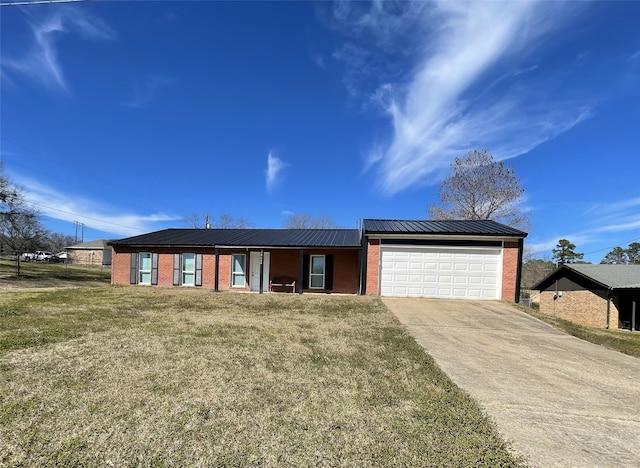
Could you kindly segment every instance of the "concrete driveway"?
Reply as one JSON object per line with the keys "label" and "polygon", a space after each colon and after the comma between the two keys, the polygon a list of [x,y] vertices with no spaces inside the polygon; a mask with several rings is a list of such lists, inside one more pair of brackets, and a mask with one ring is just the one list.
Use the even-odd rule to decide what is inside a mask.
{"label": "concrete driveway", "polygon": [[640,466],[640,360],[586,342],[562,333],[507,304],[493,301],[464,301],[411,298],[383,298],[384,302],[454,382],[478,400],[516,451],[525,456],[531,466],[566,466],[587,467]]}

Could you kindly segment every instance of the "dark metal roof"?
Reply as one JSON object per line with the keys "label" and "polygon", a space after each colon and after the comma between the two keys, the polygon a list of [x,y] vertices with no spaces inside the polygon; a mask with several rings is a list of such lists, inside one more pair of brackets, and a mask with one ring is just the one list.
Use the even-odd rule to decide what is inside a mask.
{"label": "dark metal roof", "polygon": [[435,234],[460,235],[505,236],[526,237],[527,233],[500,223],[490,220],[394,220],[364,219],[363,224],[364,234]]}
{"label": "dark metal roof", "polygon": [[150,233],[109,242],[111,245],[142,246],[212,246],[267,247],[360,247],[359,231],[355,229],[167,229]]}
{"label": "dark metal roof", "polygon": [[607,289],[640,289],[640,265],[602,264],[564,264],[532,287],[533,290],[541,290],[545,289],[555,282],[555,280],[564,277],[573,272]]}

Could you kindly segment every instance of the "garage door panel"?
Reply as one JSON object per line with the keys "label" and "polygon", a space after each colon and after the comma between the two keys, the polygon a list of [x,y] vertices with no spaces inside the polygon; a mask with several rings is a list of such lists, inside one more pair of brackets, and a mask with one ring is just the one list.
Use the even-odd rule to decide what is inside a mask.
{"label": "garage door panel", "polygon": [[455,249],[444,247],[425,247],[421,246],[405,247],[389,247],[382,247],[380,291],[382,295],[393,296],[440,297],[482,299],[495,299],[499,297],[499,272],[501,268],[501,260],[500,249]]}

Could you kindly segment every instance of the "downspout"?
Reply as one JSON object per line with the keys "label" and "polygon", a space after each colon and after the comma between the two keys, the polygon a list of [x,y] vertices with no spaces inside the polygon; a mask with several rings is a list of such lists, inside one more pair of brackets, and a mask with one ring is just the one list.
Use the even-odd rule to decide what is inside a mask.
{"label": "downspout", "polygon": [[217,292],[219,291],[219,253],[220,250],[217,246],[215,249],[215,256],[214,287],[214,291]]}
{"label": "downspout", "polygon": [[609,329],[610,327],[610,310],[611,298],[611,294],[610,292],[607,296],[607,300],[606,317],[606,322],[605,329]]}
{"label": "downspout", "polygon": [[300,295],[303,294],[304,270],[304,249],[301,248],[299,251],[299,276],[298,287],[299,291],[298,291]]}
{"label": "downspout", "polygon": [[523,259],[523,248],[524,240],[522,237],[518,242],[518,258],[516,278],[515,291],[515,303],[519,303],[520,301],[521,278]]}
{"label": "downspout", "polygon": [[367,276],[368,254],[368,238],[363,235],[362,238],[362,247],[361,245],[362,253],[362,269],[360,277],[361,284],[360,285],[360,294],[365,296],[367,292],[366,290]]}

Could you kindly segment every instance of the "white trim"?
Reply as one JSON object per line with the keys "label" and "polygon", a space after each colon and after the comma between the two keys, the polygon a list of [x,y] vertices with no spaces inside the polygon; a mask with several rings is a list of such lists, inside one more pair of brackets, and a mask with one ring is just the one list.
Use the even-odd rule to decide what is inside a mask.
{"label": "white trim", "polygon": [[[180,274],[181,274],[180,279],[181,281],[180,286],[191,287],[195,287],[196,269],[196,254],[192,252],[181,253]],[[185,255],[193,255],[193,271],[185,271]],[[191,274],[193,279],[193,284],[185,284],[184,280],[185,278],[185,272]]]}
{"label": "white trim", "polygon": [[[230,271],[231,269],[230,288],[245,288],[247,283],[246,279],[247,265],[247,255],[244,253],[231,253],[231,266]],[[244,258],[243,266],[244,270],[242,271],[243,285],[234,285],[234,275],[240,276],[240,273],[236,273],[234,270],[235,263],[234,258],[236,256],[243,256]]]}
{"label": "white trim", "polygon": [[[326,255],[310,255],[309,264],[309,289],[325,289],[326,281]],[[313,257],[323,257],[323,270],[322,274],[313,273]],[[320,287],[316,286],[312,286],[312,276],[322,276],[322,286]]]}
{"label": "white trim", "polygon": [[[142,285],[146,285],[150,286],[152,283],[153,260],[153,256],[152,252],[138,252],[138,267],[137,276],[138,284]],[[142,264],[142,255],[148,255],[150,266],[149,270],[142,270],[141,266]],[[148,273],[149,277],[149,282],[141,282],[141,273]]]}

